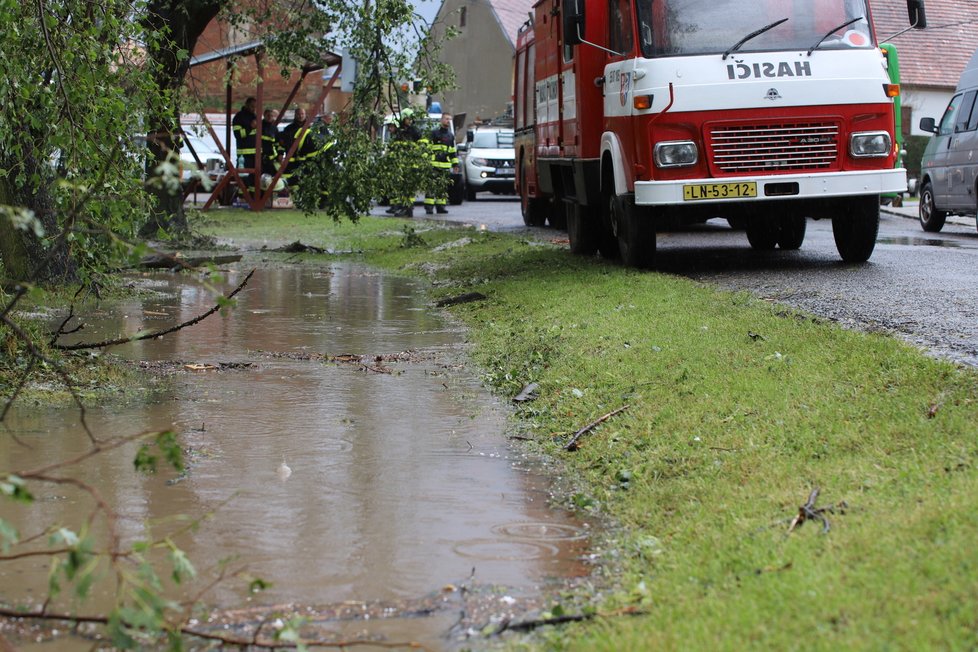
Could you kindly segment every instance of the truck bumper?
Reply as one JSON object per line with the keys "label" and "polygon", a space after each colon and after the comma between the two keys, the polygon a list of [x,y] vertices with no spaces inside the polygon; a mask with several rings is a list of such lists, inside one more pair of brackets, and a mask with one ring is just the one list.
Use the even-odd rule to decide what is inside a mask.
{"label": "truck bumper", "polygon": [[[635,181],[635,201],[636,205],[669,206],[819,199],[901,192],[907,190],[907,177],[905,168],[813,174],[729,177],[710,179],[659,181]],[[756,196],[742,196],[733,185],[755,184]],[[698,186],[693,191],[686,189],[690,186]]]}

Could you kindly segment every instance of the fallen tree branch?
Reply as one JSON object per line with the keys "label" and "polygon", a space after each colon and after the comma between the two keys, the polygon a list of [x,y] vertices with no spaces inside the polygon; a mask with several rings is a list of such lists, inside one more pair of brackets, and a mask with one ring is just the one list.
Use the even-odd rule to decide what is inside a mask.
{"label": "fallen tree branch", "polygon": [[568,443],[563,448],[568,451],[576,451],[579,447],[578,440],[597,426],[614,416],[628,409],[630,406],[627,404],[619,408],[598,418],[594,421],[588,424],[576,432]]}
{"label": "fallen tree branch", "polygon": [[[94,343],[81,343],[70,345],[63,345],[53,344],[53,348],[65,351],[71,351],[87,349],[100,348],[160,337],[190,326],[197,324],[221,309],[222,305],[219,301],[215,306],[206,312],[190,320],[170,328],[146,334]],[[224,300],[229,300],[242,290],[255,272],[254,268],[232,292],[224,296]]]}
{"label": "fallen tree branch", "polygon": [[487,299],[486,295],[478,292],[470,292],[459,295],[442,299],[434,303],[438,307],[444,307],[483,300]]}
{"label": "fallen tree branch", "polygon": [[823,534],[828,533],[830,529],[830,525],[829,521],[825,515],[827,513],[835,513],[837,508],[842,514],[848,506],[845,500],[839,503],[828,507],[816,508],[815,505],[820,492],[820,488],[816,487],[810,494],[806,503],[799,507],[798,513],[792,520],[786,534],[791,534],[794,529],[802,524],[806,521],[821,521]]}
{"label": "fallen tree branch", "polygon": [[186,257],[177,254],[157,253],[143,258],[138,265],[140,268],[151,269],[182,269],[195,268],[207,263],[218,265],[241,261],[242,255],[238,254],[218,254],[202,256]]}
{"label": "fallen tree branch", "polygon": [[[336,648],[341,649],[358,646],[394,649],[406,649],[428,650],[423,644],[414,641],[402,642],[386,642],[368,639],[355,639],[329,642],[305,639],[299,642],[268,640],[264,641],[254,637],[244,637],[210,632],[193,628],[189,626],[180,626],[175,629],[184,636],[190,636],[227,645],[268,649],[296,649],[301,645],[305,647]],[[10,618],[33,619],[45,621],[60,621],[75,624],[93,624],[108,625],[109,616],[93,615],[74,615],[63,613],[30,611],[26,612],[0,607],[0,616]]]}
{"label": "fallen tree branch", "polygon": [[289,244],[269,250],[273,252],[292,253],[306,253],[311,252],[321,254],[330,253],[326,249],[301,243],[302,242],[298,240]]}

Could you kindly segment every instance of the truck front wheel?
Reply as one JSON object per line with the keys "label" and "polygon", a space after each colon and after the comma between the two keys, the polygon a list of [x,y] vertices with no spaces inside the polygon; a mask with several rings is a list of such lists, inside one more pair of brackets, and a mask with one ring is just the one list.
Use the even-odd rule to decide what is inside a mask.
{"label": "truck front wheel", "polygon": [[777,239],[779,247],[783,250],[797,250],[802,246],[806,233],[807,221],[805,215],[790,215],[783,218],[779,226]]}
{"label": "truck front wheel", "polygon": [[607,199],[607,206],[609,221],[617,241],[620,257],[626,266],[647,269],[654,267],[656,245],[656,234],[651,213],[635,206],[634,201],[629,197],[610,193]]}
{"label": "truck front wheel", "polygon": [[839,213],[832,218],[833,233],[839,255],[846,262],[864,262],[869,259],[874,249],[878,233],[880,212],[878,195],[869,195],[848,198],[840,206]]}
{"label": "truck front wheel", "polygon": [[772,250],[777,246],[779,233],[779,226],[775,218],[768,215],[754,215],[749,217],[746,223],[746,234],[751,247],[758,250]]}

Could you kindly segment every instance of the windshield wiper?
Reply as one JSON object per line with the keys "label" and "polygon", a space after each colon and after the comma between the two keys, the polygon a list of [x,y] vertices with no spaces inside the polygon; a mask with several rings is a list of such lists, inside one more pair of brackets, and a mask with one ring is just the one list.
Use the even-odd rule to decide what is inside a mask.
{"label": "windshield wiper", "polygon": [[808,50],[807,55],[809,56],[830,36],[836,32],[865,18],[861,16],[840,25],[834,28],[827,33],[814,45]]}
{"label": "windshield wiper", "polygon": [[763,27],[749,34],[725,51],[721,59],[724,60],[732,53],[737,50],[748,41],[787,21],[789,19],[786,17]]}

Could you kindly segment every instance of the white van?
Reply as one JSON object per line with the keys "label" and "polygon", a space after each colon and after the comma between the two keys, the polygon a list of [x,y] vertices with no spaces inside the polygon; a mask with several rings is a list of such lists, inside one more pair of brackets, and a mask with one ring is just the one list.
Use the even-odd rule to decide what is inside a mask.
{"label": "white van", "polygon": [[956,91],[939,123],[932,118],[921,118],[920,129],[936,135],[928,142],[922,158],[919,191],[919,217],[922,228],[930,233],[940,231],[949,214],[978,216],[978,98],[978,51],[976,51],[961,76]]}

